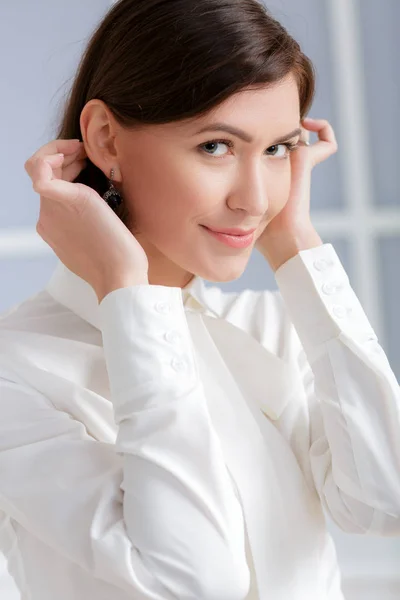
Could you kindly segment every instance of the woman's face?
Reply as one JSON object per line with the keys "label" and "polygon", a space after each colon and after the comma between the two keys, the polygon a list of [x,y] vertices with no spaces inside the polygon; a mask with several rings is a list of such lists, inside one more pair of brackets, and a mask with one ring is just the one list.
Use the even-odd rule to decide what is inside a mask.
{"label": "woman's face", "polygon": [[[246,90],[230,98],[211,113],[200,119],[162,125],[147,126],[138,131],[122,129],[117,133],[118,164],[121,175],[120,189],[133,219],[135,236],[144,248],[149,258],[149,283],[182,287],[196,274],[209,281],[226,282],[240,277],[246,267],[256,240],[268,224],[283,208],[289,196],[291,171],[289,154],[284,142],[298,142],[300,133],[290,136],[290,132],[300,128],[300,113],[298,87],[294,79],[290,78],[270,88],[256,91]],[[203,226],[216,230],[229,228],[256,229],[253,245],[238,250],[226,245],[210,234]],[[213,123],[222,123],[241,130],[253,141],[248,142],[233,134],[222,131],[198,131],[211,128]]]}

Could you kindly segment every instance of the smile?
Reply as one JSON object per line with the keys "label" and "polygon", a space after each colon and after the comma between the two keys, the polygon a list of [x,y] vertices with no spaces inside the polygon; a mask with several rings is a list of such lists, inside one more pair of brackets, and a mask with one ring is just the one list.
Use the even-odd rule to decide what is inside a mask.
{"label": "smile", "polygon": [[202,225],[203,229],[209,233],[215,239],[231,247],[240,249],[245,248],[249,246],[253,243],[254,237],[254,232],[250,234],[246,235],[237,235],[225,234],[213,231]]}

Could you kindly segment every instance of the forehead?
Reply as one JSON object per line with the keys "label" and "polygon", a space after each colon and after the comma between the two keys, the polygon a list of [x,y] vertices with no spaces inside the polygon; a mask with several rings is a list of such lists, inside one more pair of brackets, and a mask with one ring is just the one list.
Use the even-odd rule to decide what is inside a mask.
{"label": "forehead", "polygon": [[209,124],[217,123],[225,123],[244,130],[253,138],[265,142],[265,136],[272,138],[277,138],[299,127],[300,119],[300,108],[298,88],[295,78],[291,77],[268,86],[261,86],[256,89],[252,88],[246,88],[234,94],[205,114],[188,119],[170,122],[165,124],[147,125],[143,128],[142,135],[147,139],[163,139],[167,142],[183,140],[187,140],[195,136],[199,137],[198,131]]}
{"label": "forehead", "polygon": [[213,118],[218,116],[218,118],[228,114],[249,113],[266,118],[273,118],[281,115],[290,116],[293,112],[298,113],[300,109],[299,102],[299,94],[297,84],[294,79],[290,79],[275,83],[275,84],[254,89],[250,88],[245,89],[235,94],[227,99],[217,107],[210,112],[209,116]]}
{"label": "forehead", "polygon": [[295,79],[291,77],[269,86],[264,86],[256,89],[247,88],[229,97],[216,107],[204,115],[183,121],[176,125],[182,134],[190,135],[207,124],[215,122],[225,122],[247,130],[255,135],[259,130],[277,135],[298,127],[300,119],[300,107],[298,87]]}

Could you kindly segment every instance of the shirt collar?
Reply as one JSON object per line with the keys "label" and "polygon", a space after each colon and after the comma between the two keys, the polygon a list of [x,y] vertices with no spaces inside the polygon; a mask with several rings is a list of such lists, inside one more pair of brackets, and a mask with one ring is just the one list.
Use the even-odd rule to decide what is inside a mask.
{"label": "shirt collar", "polygon": [[[66,267],[60,260],[50,279],[44,289],[57,301],[69,309],[96,328],[101,329],[98,309],[99,305],[97,296],[94,291],[91,285]],[[183,304],[186,311],[203,313],[214,317],[218,317],[217,313],[209,306],[206,298],[207,290],[203,279],[199,276],[195,275],[191,281],[182,290],[182,294]]]}

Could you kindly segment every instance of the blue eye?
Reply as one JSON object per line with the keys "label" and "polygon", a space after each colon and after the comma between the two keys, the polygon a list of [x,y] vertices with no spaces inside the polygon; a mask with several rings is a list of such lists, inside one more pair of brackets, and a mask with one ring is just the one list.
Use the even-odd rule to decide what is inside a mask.
{"label": "blue eye", "polygon": [[[292,151],[296,150],[299,146],[299,143],[287,142],[286,143],[272,146],[266,150],[274,149],[278,149],[281,147],[285,149],[285,152],[283,156],[276,155],[278,153],[269,154],[269,156],[277,156],[278,158],[287,159]],[[206,146],[222,144],[227,146],[232,149],[234,146],[233,142],[229,140],[211,140],[199,146],[202,151],[210,156],[214,156],[218,158],[222,158],[214,153],[210,153],[205,150],[203,150]]]}

